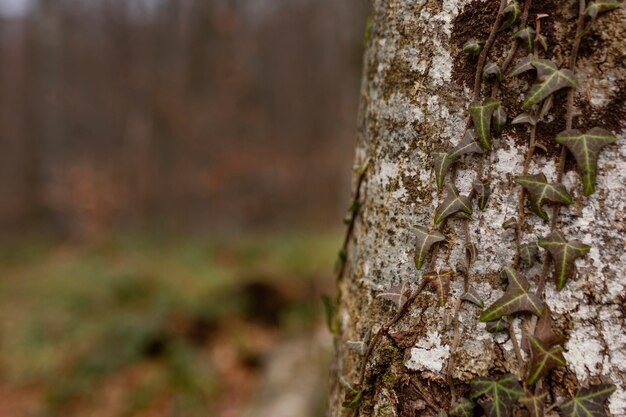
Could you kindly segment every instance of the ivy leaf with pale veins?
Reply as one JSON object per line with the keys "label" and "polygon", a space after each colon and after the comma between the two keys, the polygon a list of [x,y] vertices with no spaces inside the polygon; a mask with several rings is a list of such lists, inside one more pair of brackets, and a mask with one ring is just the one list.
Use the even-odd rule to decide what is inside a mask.
{"label": "ivy leaf with pale veins", "polygon": [[538,395],[527,394],[519,399],[519,401],[528,411],[531,417],[544,417],[545,400],[547,396],[547,392],[545,391]]}
{"label": "ivy leaf with pale veins", "polygon": [[505,230],[509,230],[507,229],[512,228],[516,227],[517,223],[517,219],[516,217],[512,217],[508,219],[502,224],[502,228]]}
{"label": "ivy leaf with pale veins", "polygon": [[496,135],[500,135],[504,129],[507,119],[507,114],[502,105],[499,105],[494,111],[492,115],[494,131]]}
{"label": "ivy leaf with pale veins", "polygon": [[506,19],[498,31],[502,31],[510,27],[517,22],[518,19],[521,12],[521,9],[518,0],[514,0],[508,4],[503,11],[506,17]]}
{"label": "ivy leaf with pale veins", "polygon": [[406,301],[410,292],[409,282],[404,282],[401,284],[393,286],[388,290],[377,295],[376,297],[386,300],[392,301],[400,309]]}
{"label": "ivy leaf with pale veins", "polygon": [[436,289],[438,301],[439,306],[443,306],[447,300],[450,288],[450,279],[453,275],[452,269],[448,268],[442,268],[442,269],[431,271],[424,273],[423,278],[429,281],[432,286]]}
{"label": "ivy leaf with pale veins", "polygon": [[612,10],[621,6],[621,2],[617,1],[596,1],[589,4],[584,13],[593,20],[595,20],[599,14]]}
{"label": "ivy leaf with pale veins", "polygon": [[532,61],[535,60],[535,56],[531,53],[524,58],[522,58],[512,70],[509,75],[510,77],[519,75],[523,73],[534,69],[535,68],[532,64]]}
{"label": "ivy leaf with pale veins", "polygon": [[525,243],[520,246],[520,258],[522,262],[525,266],[529,268],[533,266],[535,262],[538,251],[538,247],[536,241],[531,243]]}
{"label": "ivy leaf with pale veins", "polygon": [[558,69],[555,64],[548,60],[542,59],[537,59],[532,61],[532,65],[537,69],[537,74],[539,79],[538,83],[532,85],[522,105],[522,109],[527,110],[531,109],[535,104],[539,104],[551,94],[563,88],[577,88],[578,82],[573,72],[568,69]]}
{"label": "ivy leaf with pale veins", "polygon": [[488,417],[510,417],[513,409],[513,405],[524,393],[515,375],[511,374],[505,374],[496,380],[490,377],[476,377],[470,382],[471,388],[470,398],[475,399],[481,396],[488,397],[479,403]]}
{"label": "ivy leaf with pale veins", "polygon": [[546,238],[538,240],[538,245],[548,251],[553,259],[554,269],[554,277],[557,290],[561,290],[565,285],[566,281],[574,275],[575,271],[575,260],[589,251],[591,247],[579,241],[567,241],[561,232],[557,230],[550,233]]}
{"label": "ivy leaf with pale veins", "polygon": [[470,303],[474,304],[479,307],[482,308],[484,307],[484,303],[483,301],[478,294],[475,289],[470,287],[468,291],[464,293],[461,297],[461,300],[470,302]]}
{"label": "ivy leaf with pale veins", "polygon": [[473,410],[475,406],[474,402],[464,397],[462,397],[451,407],[449,411],[449,415],[453,417],[473,417]]}
{"label": "ivy leaf with pale veins", "polygon": [[533,48],[534,37],[536,33],[535,30],[530,27],[525,28],[515,32],[512,36],[523,41],[527,48],[528,52],[532,52]]}
{"label": "ivy leaf with pale veins", "polygon": [[542,208],[543,203],[547,200],[552,202],[564,204],[568,205],[572,203],[572,198],[563,185],[559,183],[548,183],[544,174],[540,173],[532,176],[520,176],[516,177],[515,181],[527,190],[529,198],[531,211],[541,218],[547,221],[549,216]]}
{"label": "ivy leaf with pale veins", "polygon": [[524,112],[514,118],[511,123],[512,125],[521,124],[529,124],[533,126],[537,124],[538,120],[539,119],[535,116],[531,114]]}
{"label": "ivy leaf with pale veins", "polygon": [[459,160],[461,156],[472,153],[484,153],[476,140],[476,133],[474,129],[468,129],[463,138],[450,152],[434,152],[434,167],[437,186],[440,191],[443,187],[443,182],[447,171],[452,164]]}
{"label": "ivy leaf with pale veins", "polygon": [[481,144],[484,149],[489,150],[492,148],[490,140],[490,128],[492,115],[496,108],[500,105],[499,101],[489,98],[482,103],[475,102],[471,103],[468,109]]}
{"label": "ivy leaf with pale veins", "polygon": [[492,305],[482,312],[479,318],[480,322],[487,322],[494,321],[501,317],[510,315],[521,312],[526,312],[541,316],[542,312],[542,304],[541,299],[534,294],[528,292],[530,285],[527,279],[508,265],[502,269],[502,273],[507,277],[508,281],[507,289],[501,298],[495,301]]}
{"label": "ivy leaf with pale veins", "polygon": [[598,385],[593,385],[587,388],[580,388],[573,399],[564,404],[559,407],[559,413],[561,417],[607,417],[604,404],[611,394],[616,390],[616,386],[612,384],[600,384]]}
{"label": "ivy leaf with pale veins", "polygon": [[486,63],[483,69],[482,76],[485,81],[491,80],[495,80],[502,81],[504,77],[502,72],[499,66],[494,62],[491,61]]}
{"label": "ivy leaf with pale veins", "polygon": [[493,333],[498,333],[507,332],[509,328],[509,325],[507,321],[504,317],[502,317],[494,321],[487,322],[485,328],[488,332]]}
{"label": "ivy leaf with pale veins", "polygon": [[534,336],[528,335],[528,341],[530,345],[532,358],[529,371],[525,381],[528,386],[532,385],[540,378],[546,375],[552,369],[559,366],[565,366],[566,362],[563,353],[563,347],[560,345],[551,345],[546,343]]}
{"label": "ivy leaf with pale veins", "polygon": [[420,226],[416,226],[416,238],[415,263],[416,268],[419,269],[423,266],[427,254],[431,247],[434,243],[439,242],[445,240],[445,236],[438,231],[431,231],[427,228]]}
{"label": "ivy leaf with pale veins", "polygon": [[583,187],[583,194],[587,196],[591,195],[595,190],[598,154],[603,147],[616,141],[616,137],[610,131],[595,127],[584,133],[575,129],[565,131],[558,134],[556,138],[557,142],[567,147],[570,152],[574,155],[577,165],[582,177]]}
{"label": "ivy leaf with pale veins", "polygon": [[474,190],[478,199],[478,206],[480,210],[484,210],[486,206],[489,197],[491,193],[491,189],[486,183],[476,180],[472,184]]}
{"label": "ivy leaf with pale veins", "polygon": [[455,185],[450,183],[447,187],[448,193],[441,205],[435,210],[434,222],[436,225],[442,222],[444,219],[453,214],[460,211],[470,216],[473,212],[471,205],[471,202],[467,196],[460,195]]}

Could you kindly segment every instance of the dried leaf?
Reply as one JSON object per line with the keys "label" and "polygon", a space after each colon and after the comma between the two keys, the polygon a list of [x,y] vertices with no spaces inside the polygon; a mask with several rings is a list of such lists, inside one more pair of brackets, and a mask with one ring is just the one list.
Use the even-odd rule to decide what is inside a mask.
{"label": "dried leaf", "polygon": [[480,54],[481,50],[482,49],[481,44],[478,40],[474,39],[472,39],[468,41],[463,45],[463,52],[468,56],[476,56]]}
{"label": "dried leaf", "polygon": [[529,335],[528,340],[530,344],[531,352],[531,357],[532,357],[528,374],[525,381],[528,386],[532,385],[540,378],[544,377],[552,369],[559,366],[565,366],[566,362],[563,353],[563,347],[560,345],[550,345],[549,343],[545,343],[537,337]]}
{"label": "dried leaf", "polygon": [[621,2],[617,1],[596,1],[589,4],[584,13],[593,20],[595,20],[599,14],[612,10],[621,6]]}
{"label": "dried leaf", "polygon": [[580,388],[573,399],[564,404],[559,407],[559,413],[561,417],[607,417],[604,404],[611,394],[616,390],[616,386],[612,384],[600,384],[598,385],[593,385],[587,388]]}
{"label": "dried leaf", "polygon": [[541,317],[538,320],[535,328],[534,335],[543,342],[550,345],[559,344],[563,343],[563,337],[553,331],[553,322],[550,310],[548,306],[544,303]]}
{"label": "dried leaf", "polygon": [[476,377],[470,382],[471,388],[470,398],[475,399],[481,396],[487,396],[484,400],[479,402],[488,417],[510,417],[513,409],[513,405],[524,393],[515,375],[511,374],[505,374],[496,380],[490,377]]}
{"label": "dried leaf", "polygon": [[581,173],[583,185],[583,194],[587,196],[591,195],[595,190],[598,154],[603,147],[616,141],[616,137],[610,131],[595,127],[584,133],[574,129],[565,131],[558,134],[556,138],[557,142],[567,147],[574,156],[576,160],[579,172]]}
{"label": "dried leaf", "polygon": [[392,287],[388,290],[377,295],[376,297],[386,300],[392,301],[399,308],[401,308],[407,300],[407,298],[410,293],[410,288],[408,282],[403,282],[402,284],[396,285]]}
{"label": "dried leaf", "polygon": [[487,321],[485,329],[489,332],[492,333],[498,333],[507,332],[509,328],[509,324],[505,318],[502,317],[497,320],[488,322]]}
{"label": "dried leaf", "polygon": [[534,126],[536,125],[538,121],[537,117],[531,114],[524,112],[514,118],[511,123],[512,125],[519,124],[523,124],[525,123]]}
{"label": "dried leaf", "polygon": [[575,260],[589,251],[591,247],[579,241],[567,241],[560,231],[553,231],[550,235],[538,241],[538,245],[548,251],[553,259],[554,269],[554,277],[557,290],[561,290],[565,285],[568,279],[574,275],[575,271]]}
{"label": "dried leaf", "polygon": [[520,30],[516,32],[512,35],[514,39],[515,38],[522,40],[525,45],[526,45],[528,52],[532,52],[535,33],[535,30],[530,27],[525,28]]}
{"label": "dried leaf", "polygon": [[479,307],[482,308],[484,307],[484,303],[483,301],[478,294],[473,288],[471,288],[461,296],[461,300],[470,302],[470,303],[474,304]]}
{"label": "dried leaf", "polygon": [[459,195],[458,189],[452,184],[448,184],[448,194],[440,206],[435,210],[434,223],[437,224],[441,223],[444,219],[453,214],[460,211],[464,212],[466,214],[471,215],[473,211],[471,206],[471,202],[468,197]]}
{"label": "dried leaf", "polygon": [[424,273],[423,278],[429,281],[431,285],[435,288],[437,293],[439,306],[443,306],[447,300],[450,288],[450,280],[453,275],[452,269],[447,268],[443,268],[443,269],[431,271]]}
{"label": "dried leaf", "polygon": [[505,230],[509,230],[507,229],[512,228],[516,227],[517,223],[517,219],[516,217],[512,217],[508,219],[502,224],[502,228]]}
{"label": "dried leaf", "polygon": [[499,101],[490,98],[486,100],[481,104],[477,102],[471,103],[468,109],[473,121],[474,126],[478,135],[481,144],[484,149],[489,150],[491,149],[490,136],[490,132],[491,118],[494,111],[500,104]]}
{"label": "dried leaf", "polygon": [[544,391],[542,394],[536,395],[527,394],[519,399],[519,402],[529,411],[530,417],[544,417],[545,400],[547,396],[547,392]]}
{"label": "dried leaf", "polygon": [[535,262],[538,251],[538,247],[536,241],[531,243],[527,243],[520,246],[520,258],[522,262],[525,266],[529,268],[533,266]]}
{"label": "dried leaf", "polygon": [[535,60],[535,56],[531,53],[524,58],[520,60],[510,73],[509,76],[516,76],[533,69],[535,69],[531,62]]}
{"label": "dried leaf", "polygon": [[495,80],[502,81],[504,77],[502,72],[499,66],[494,62],[487,62],[483,68],[482,77],[485,81],[491,80]]}
{"label": "dried leaf", "polygon": [[472,184],[474,190],[478,199],[478,206],[480,210],[484,210],[486,206],[489,197],[491,193],[491,190],[487,184],[481,181],[475,180]]}
{"label": "dried leaf", "polygon": [[473,410],[475,406],[474,402],[464,397],[462,397],[451,407],[449,411],[449,415],[453,417],[473,417]]}
{"label": "dried leaf", "polygon": [[499,105],[494,111],[492,115],[494,132],[498,135],[500,135],[504,129],[507,119],[507,114],[502,105]]}
{"label": "dried leaf", "polygon": [[576,88],[578,83],[573,72],[568,69],[563,69],[559,70],[551,61],[543,59],[532,60],[532,64],[537,70],[539,82],[533,85],[527,94],[525,99],[522,105],[522,109],[527,110],[531,109],[534,105],[541,102],[553,93],[563,88]]}
{"label": "dried leaf", "polygon": [[439,242],[445,240],[445,236],[438,231],[432,231],[419,225],[416,229],[416,236],[415,265],[418,270],[423,266],[427,254],[431,247],[434,243]]}
{"label": "dried leaf", "polygon": [[530,176],[520,176],[516,177],[515,181],[527,190],[530,203],[530,207],[531,211],[544,220],[548,221],[548,214],[543,210],[542,206],[546,200],[549,201],[568,205],[572,203],[572,198],[563,185],[559,183],[548,183],[545,174],[542,173]]}
{"label": "dried leaf", "polygon": [[508,3],[504,10],[506,18],[502,25],[498,31],[502,31],[510,27],[517,22],[518,19],[521,12],[520,6],[517,0],[513,0],[512,2]]}
{"label": "dried leaf", "polygon": [[510,315],[521,312],[526,312],[541,316],[542,312],[542,304],[541,299],[534,294],[528,292],[530,285],[526,278],[520,274],[511,267],[504,267],[501,272],[508,278],[508,286],[503,296],[497,300],[481,314],[479,320],[482,322],[494,321],[501,317]]}

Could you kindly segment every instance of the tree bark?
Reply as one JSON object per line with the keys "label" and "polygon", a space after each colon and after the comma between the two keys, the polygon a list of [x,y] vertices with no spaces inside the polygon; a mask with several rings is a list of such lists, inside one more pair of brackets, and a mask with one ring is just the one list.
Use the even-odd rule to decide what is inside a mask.
{"label": "tree bark", "polygon": [[[359,186],[359,205],[347,241],[344,266],[337,283],[337,307],[334,316],[335,352],[328,416],[435,416],[469,391],[469,382],[476,377],[508,372],[524,377],[510,335],[492,335],[478,319],[482,308],[458,300],[469,285],[475,289],[487,307],[503,294],[506,284],[499,273],[502,267],[513,264],[516,252],[515,231],[501,228],[507,218],[518,215],[519,186],[513,179],[522,173],[529,140],[528,126],[507,125],[502,136],[493,139],[493,150],[466,157],[453,167],[447,177],[464,196],[471,192],[473,182],[481,171],[493,191],[485,209],[480,211],[474,201],[471,220],[449,219],[441,231],[446,238],[435,252],[432,268],[453,268],[455,272],[447,300],[441,308],[429,284],[398,321],[385,330],[368,357],[348,348],[347,341],[372,340],[379,329],[399,311],[393,303],[375,296],[407,280],[414,291],[420,284],[428,265],[419,270],[415,267],[415,226],[433,227],[433,213],[447,193],[436,191],[432,153],[457,144],[468,126],[468,106],[472,100],[477,59],[464,56],[461,46],[472,37],[485,42],[496,19],[500,1],[436,1],[373,0],[365,54],[355,167],[370,161],[363,175],[355,175],[355,188]],[[551,310],[557,331],[565,336],[564,355],[568,365],[551,370],[543,383],[555,404],[567,399],[577,387],[604,382],[617,385],[606,408],[612,416],[626,416],[625,256],[626,226],[623,219],[626,207],[625,96],[626,10],[622,7],[600,16],[582,40],[574,70],[580,86],[574,92],[573,127],[585,131],[596,126],[615,132],[618,141],[600,151],[596,192],[585,198],[573,155],[568,155],[562,181],[573,197],[573,204],[562,206],[557,217],[560,231],[591,246],[591,251],[576,261],[577,273],[560,292],[556,290],[551,271],[545,286],[545,301]],[[548,49],[536,52],[563,68],[568,66],[576,33],[579,1],[533,0],[530,6],[527,24],[536,29],[536,16],[545,13],[540,26],[548,41]],[[553,138],[566,127],[567,91],[554,93],[554,104],[545,123],[537,124],[535,140],[547,149],[532,154],[528,174],[544,173],[550,181],[558,180],[560,147]],[[533,79],[507,77],[495,97],[503,102],[510,120],[522,112],[521,103]],[[549,234],[551,225],[526,210],[521,242],[533,242]],[[486,60],[502,63],[513,42],[515,27],[498,33]],[[458,267],[465,259],[464,243],[474,242],[479,252],[465,280]],[[533,322],[528,314],[511,320],[515,340],[521,343]],[[541,248],[538,263],[524,273],[535,289],[541,272],[544,252]],[[488,82],[481,82],[476,102],[488,98],[492,91]],[[528,53],[520,42],[511,67]],[[360,389],[363,397],[350,408],[345,406]],[[358,384],[364,359],[364,382]],[[521,356],[528,357],[523,344]]]}

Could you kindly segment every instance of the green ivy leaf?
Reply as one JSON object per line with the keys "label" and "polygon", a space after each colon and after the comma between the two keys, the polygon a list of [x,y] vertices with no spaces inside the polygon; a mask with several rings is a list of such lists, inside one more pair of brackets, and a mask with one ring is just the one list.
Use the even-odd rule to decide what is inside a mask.
{"label": "green ivy leaf", "polygon": [[440,269],[424,273],[423,278],[429,281],[430,284],[435,288],[437,293],[438,301],[439,306],[444,306],[447,300],[450,288],[450,280],[453,275],[453,270],[448,268]]}
{"label": "green ivy leaf", "polygon": [[406,281],[398,285],[393,286],[388,290],[377,295],[376,297],[382,299],[386,300],[391,301],[399,308],[401,308],[407,300],[410,293],[409,283]]}
{"label": "green ivy leaf", "polygon": [[336,334],[338,330],[338,324],[336,320],[337,306],[335,302],[333,302],[329,296],[325,294],[322,295],[322,300],[324,307],[326,323],[329,330],[332,334]]}
{"label": "green ivy leaf", "polygon": [[471,202],[468,197],[459,195],[458,189],[452,184],[448,184],[447,188],[448,190],[448,194],[440,206],[435,211],[434,223],[437,224],[441,223],[444,219],[453,214],[458,212],[462,212],[470,216],[473,212],[471,205]]}
{"label": "green ivy leaf", "polygon": [[557,142],[566,146],[576,159],[577,165],[582,177],[583,187],[583,194],[586,196],[592,195],[595,190],[598,154],[603,147],[616,141],[616,137],[610,131],[595,127],[584,133],[575,129],[565,131],[558,134],[556,138]]}
{"label": "green ivy leaf", "polygon": [[490,98],[486,100],[481,104],[477,102],[470,103],[468,110],[472,118],[474,126],[478,135],[481,144],[484,149],[489,150],[492,148],[490,141],[490,128],[492,115],[496,108],[500,105],[499,101]]}
{"label": "green ivy leaf", "polygon": [[512,125],[519,124],[529,124],[533,126],[537,124],[538,120],[539,119],[535,116],[531,114],[524,112],[514,118],[511,123]]}
{"label": "green ivy leaf", "polygon": [[541,316],[542,312],[542,303],[539,297],[534,294],[528,292],[530,285],[526,278],[512,268],[507,266],[502,269],[502,273],[507,277],[508,281],[507,289],[502,297],[495,301],[492,305],[482,312],[479,318],[480,322],[487,322],[494,321],[501,317],[510,315],[521,312],[526,312]]}
{"label": "green ivy leaf", "polygon": [[527,190],[530,204],[531,211],[544,220],[548,221],[548,214],[543,210],[542,206],[546,200],[549,201],[568,205],[572,203],[572,198],[563,185],[559,183],[548,183],[545,174],[541,173],[530,176],[520,176],[516,177],[515,181]]}
{"label": "green ivy leaf", "polygon": [[504,129],[507,119],[507,114],[502,105],[499,105],[494,111],[492,115],[494,131],[496,135],[500,135]]}
{"label": "green ivy leaf", "polygon": [[434,168],[437,186],[440,191],[443,187],[443,184],[446,173],[450,166],[457,161],[464,155],[474,153],[484,153],[476,140],[476,133],[474,129],[468,129],[463,138],[450,152],[434,152]]}
{"label": "green ivy leaf", "polygon": [[622,3],[618,1],[596,1],[589,4],[584,13],[593,20],[595,20],[599,14],[615,9],[621,6]]}
{"label": "green ivy leaf", "polygon": [[528,54],[525,58],[521,59],[513,69],[509,75],[510,76],[516,76],[533,69],[536,68],[532,65],[532,61],[536,59],[532,53]]}
{"label": "green ivy leaf", "polygon": [[519,399],[519,402],[529,411],[530,417],[544,417],[545,400],[547,396],[547,392],[544,392],[538,395],[527,394]]}
{"label": "green ivy leaf", "polygon": [[518,19],[521,12],[520,6],[517,0],[513,0],[512,2],[508,3],[503,12],[505,13],[506,19],[498,31],[502,31],[510,27],[517,22]]}
{"label": "green ivy leaf", "polygon": [[529,268],[533,266],[535,262],[538,251],[538,247],[536,241],[531,243],[527,243],[520,246],[520,258],[522,262],[525,266]]}
{"label": "green ivy leaf", "polygon": [[515,32],[512,36],[523,41],[527,48],[528,52],[532,52],[533,48],[534,37],[536,33],[535,30],[530,27],[525,28]]}
{"label": "green ivy leaf", "polygon": [[476,56],[480,54],[481,50],[482,49],[481,44],[478,40],[474,39],[472,39],[468,41],[463,45],[463,52],[468,56]]}
{"label": "green ivy leaf", "polygon": [[475,399],[481,396],[486,396],[487,398],[479,403],[488,417],[510,417],[513,409],[513,405],[524,393],[515,375],[511,374],[505,374],[496,380],[490,377],[476,377],[470,382],[471,388],[470,398]]}
{"label": "green ivy leaf", "polygon": [[535,60],[531,61],[532,65],[536,68],[539,82],[533,85],[527,94],[525,99],[522,105],[522,109],[529,110],[533,106],[541,102],[551,94],[563,88],[576,88],[578,83],[573,72],[568,69],[558,69],[555,64],[548,60]]}
{"label": "green ivy leaf", "polygon": [[416,236],[415,265],[417,269],[421,269],[424,263],[427,254],[431,247],[434,243],[439,242],[445,240],[445,236],[438,231],[432,231],[419,225],[416,229]]}
{"label": "green ivy leaf", "polygon": [[536,337],[529,335],[528,340],[530,344],[531,353],[532,357],[529,371],[525,383],[530,386],[534,384],[538,379],[546,375],[553,368],[560,366],[565,366],[566,362],[563,353],[563,347],[560,345],[555,345],[551,346]]}
{"label": "green ivy leaf", "polygon": [[598,385],[593,385],[587,388],[580,388],[573,399],[564,404],[559,407],[559,413],[561,417],[607,417],[604,404],[611,394],[616,390],[616,386],[612,384],[600,384]]}
{"label": "green ivy leaf", "polygon": [[494,321],[487,322],[485,327],[488,332],[493,333],[498,333],[507,332],[509,328],[509,325],[507,321],[504,317],[502,317]]}
{"label": "green ivy leaf", "polygon": [[557,290],[561,290],[565,285],[567,280],[573,276],[575,272],[575,259],[587,253],[591,247],[579,241],[567,241],[560,231],[553,231],[550,235],[538,241],[538,245],[548,251],[553,259],[554,267],[554,276]]}
{"label": "green ivy leaf", "polygon": [[342,404],[343,407],[353,409],[360,407],[363,399],[363,390],[359,389],[360,390],[350,391],[346,393],[344,402]]}
{"label": "green ivy leaf", "polygon": [[484,302],[483,301],[478,294],[474,289],[470,287],[470,289],[461,296],[461,300],[470,302],[471,303],[481,308],[485,307],[484,306]]}
{"label": "green ivy leaf", "polygon": [[484,210],[486,206],[489,197],[491,193],[491,190],[487,184],[481,181],[475,180],[472,184],[473,189],[475,192],[478,199],[478,206],[480,210]]}
{"label": "green ivy leaf", "polygon": [[517,223],[517,219],[516,217],[512,217],[508,219],[502,224],[502,228],[505,230],[509,230],[507,229],[512,228],[516,227]]}
{"label": "green ivy leaf", "polygon": [[542,34],[538,34],[536,37],[536,41],[543,47],[544,51],[547,51],[548,47],[547,38]]}
{"label": "green ivy leaf", "polygon": [[449,411],[449,415],[453,417],[473,417],[473,410],[475,406],[474,402],[464,397],[462,397],[451,407]]}
{"label": "green ivy leaf", "polygon": [[499,66],[494,62],[487,62],[483,68],[482,77],[484,81],[495,80],[502,81],[504,77],[502,72]]}

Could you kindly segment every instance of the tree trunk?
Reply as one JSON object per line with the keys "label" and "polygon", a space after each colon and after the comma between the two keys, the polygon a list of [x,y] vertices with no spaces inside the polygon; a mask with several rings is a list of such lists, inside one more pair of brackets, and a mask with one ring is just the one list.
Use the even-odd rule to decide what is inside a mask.
{"label": "tree trunk", "polygon": [[[623,130],[626,119],[626,70],[623,59],[626,48],[626,11],[623,6],[591,18],[584,15],[586,4],[575,1],[539,0],[520,2],[521,14],[510,28],[496,32],[498,11],[503,22],[512,14],[503,12],[506,1],[425,1],[374,0],[368,25],[355,166],[366,168],[354,176],[358,203],[346,241],[343,266],[338,278],[336,308],[331,322],[336,346],[329,405],[329,416],[438,416],[460,398],[471,394],[470,382],[477,377],[514,373],[525,387],[547,392],[546,406],[555,405],[547,415],[551,415],[580,388],[607,382],[618,386],[605,405],[610,416],[626,416],[625,255],[626,156]],[[510,315],[510,333],[490,334],[479,319],[483,309],[459,298],[472,287],[488,307],[502,296],[508,284],[499,271],[510,264],[530,281],[530,290],[549,306],[555,332],[564,336],[563,347],[566,365],[553,367],[530,385],[528,335],[537,335],[537,318],[529,313]],[[501,103],[510,120],[500,137],[491,132],[492,150],[466,155],[448,169],[445,184],[454,183],[462,196],[480,197],[471,184],[481,178],[492,190],[485,209],[480,211],[477,198],[473,198],[471,219],[449,217],[436,227],[433,215],[449,192],[438,190],[433,167],[437,152],[445,152],[457,144],[473,124],[467,109],[471,102],[481,103],[492,96]],[[528,53],[523,41],[512,38],[524,18],[535,31],[540,14],[540,33],[548,41],[545,51],[539,40],[531,45],[536,56],[553,61],[559,69],[572,68],[579,87],[560,89],[552,95],[553,105],[535,128],[530,124],[511,125],[510,121],[524,111],[521,106],[532,84],[539,81],[533,71],[518,77],[505,77],[501,84],[481,79],[481,64],[493,61],[507,74]],[[597,126],[615,134],[618,140],[600,149],[595,193],[584,197],[580,171],[575,158],[555,141],[557,134],[571,127],[585,132]],[[520,243],[536,242],[554,231],[561,231],[568,241],[578,240],[592,247],[575,261],[577,270],[559,292],[551,269],[558,267],[545,249],[539,247],[535,265],[526,269],[520,258]],[[530,211],[526,193],[515,180],[516,176],[542,174],[550,181],[561,182],[572,196],[571,204],[559,206],[546,202],[544,209],[551,220],[545,221]],[[443,233],[445,241],[432,245],[421,269],[416,269],[416,225]],[[442,303],[432,283],[422,284],[425,273],[438,270],[443,283],[450,277],[450,291]],[[409,282],[408,304],[391,296],[377,296],[405,282]],[[481,42],[485,56],[468,57],[463,52],[464,43],[474,38]],[[478,253],[471,262],[464,247],[474,244]],[[520,223],[505,231],[502,225],[511,216]],[[536,152],[528,152],[531,135],[536,142]],[[520,406],[515,404],[513,415],[527,415]],[[487,41],[492,31],[495,37],[492,47]],[[447,278],[446,267],[454,272]],[[510,53],[511,65],[504,63]]]}

